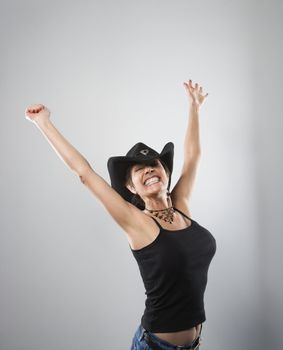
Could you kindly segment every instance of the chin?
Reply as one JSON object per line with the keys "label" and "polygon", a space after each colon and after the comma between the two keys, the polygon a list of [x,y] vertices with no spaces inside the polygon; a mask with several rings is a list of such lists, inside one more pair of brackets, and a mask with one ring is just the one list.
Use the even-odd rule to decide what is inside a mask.
{"label": "chin", "polygon": [[167,188],[163,188],[163,186],[155,186],[155,188],[148,189],[147,193],[153,194],[154,193],[164,193],[162,192],[166,193],[167,192]]}

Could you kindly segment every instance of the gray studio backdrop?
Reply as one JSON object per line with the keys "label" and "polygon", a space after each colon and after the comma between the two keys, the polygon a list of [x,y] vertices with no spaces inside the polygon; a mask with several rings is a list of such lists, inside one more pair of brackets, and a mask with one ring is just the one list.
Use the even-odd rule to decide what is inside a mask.
{"label": "gray studio backdrop", "polygon": [[0,92],[1,145],[0,326],[0,350],[53,350],[128,349],[144,309],[145,292],[136,262],[131,254],[126,236],[102,205],[59,158],[36,126],[24,118],[24,110],[30,104],[43,102],[51,111],[51,119],[60,132],[85,156],[95,170],[110,183],[106,165],[109,156],[125,154],[134,143],[141,141],[160,151],[167,141],[175,143],[175,157],[172,183],[175,184],[182,167],[184,139],[188,116],[188,104],[183,82],[190,79],[201,84],[209,94],[200,112],[200,124],[202,155],[190,204],[192,217],[210,230],[217,240],[217,253],[210,266],[205,301],[207,319],[203,328],[203,350],[282,349],[283,310],[280,266],[282,262],[282,159],[279,136],[282,131],[282,114],[279,106],[282,88],[282,26],[282,1],[129,1],[2,1],[0,14],[1,40]]}

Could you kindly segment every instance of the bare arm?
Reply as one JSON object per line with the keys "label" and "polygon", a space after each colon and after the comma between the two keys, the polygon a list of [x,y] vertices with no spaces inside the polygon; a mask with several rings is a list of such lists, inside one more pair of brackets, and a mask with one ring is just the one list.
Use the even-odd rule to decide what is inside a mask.
{"label": "bare arm", "polygon": [[194,158],[200,155],[201,151],[200,139],[199,132],[199,112],[200,108],[208,94],[207,92],[204,96],[202,87],[199,87],[199,83],[196,83],[194,88],[191,80],[188,82],[184,82],[184,83],[189,101],[189,116],[187,129],[185,137],[184,148],[185,162],[193,157]]}
{"label": "bare arm", "polygon": [[90,166],[88,162],[80,152],[71,145],[68,141],[58,130],[51,121],[50,119],[38,119],[35,124],[47,140],[56,153],[63,162],[73,171],[79,176],[80,176],[82,172],[86,167]]}
{"label": "bare arm", "polygon": [[63,136],[50,121],[50,112],[44,105],[31,105],[25,110],[26,118],[34,123],[39,129],[55,151],[65,164],[79,176],[82,183],[89,188],[92,193],[99,199],[117,223],[126,230],[136,225],[133,219],[133,214],[140,215],[140,210],[138,209],[128,202],[116,191],[99,175],[93,170],[88,162],[81,153],[76,150]]}
{"label": "bare arm", "polygon": [[184,161],[181,175],[172,192],[172,200],[179,208],[183,209],[186,213],[190,213],[188,206],[188,202],[192,193],[193,186],[195,182],[196,175],[201,155],[201,150],[199,130],[199,113],[200,107],[208,94],[203,95],[202,87],[201,87],[196,83],[194,88],[190,79],[189,82],[184,83],[190,101],[189,104],[189,115],[187,127],[184,144]]}

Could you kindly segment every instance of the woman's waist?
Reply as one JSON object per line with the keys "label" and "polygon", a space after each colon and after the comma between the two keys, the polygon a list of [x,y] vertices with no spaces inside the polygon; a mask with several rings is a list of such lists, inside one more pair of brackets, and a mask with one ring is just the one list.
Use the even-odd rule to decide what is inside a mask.
{"label": "woman's waist", "polygon": [[156,337],[166,341],[174,345],[184,346],[193,343],[193,342],[201,333],[202,324],[201,323],[189,329],[188,329],[180,331],[166,333],[152,332]]}

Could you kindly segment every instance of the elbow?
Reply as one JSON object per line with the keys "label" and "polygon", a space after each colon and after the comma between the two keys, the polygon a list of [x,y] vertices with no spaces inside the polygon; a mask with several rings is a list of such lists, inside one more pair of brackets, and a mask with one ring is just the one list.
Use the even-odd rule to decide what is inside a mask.
{"label": "elbow", "polygon": [[79,176],[81,183],[85,184],[85,178],[81,175],[79,175]]}
{"label": "elbow", "polygon": [[78,176],[79,177],[81,182],[84,184],[85,184],[88,173],[89,175],[90,170],[92,170],[90,166],[86,166],[80,169],[75,170],[75,172]]}
{"label": "elbow", "polygon": [[196,150],[198,151],[190,152],[189,155],[188,153],[186,158],[190,160],[193,159],[198,160],[201,156],[201,152],[200,150]]}
{"label": "elbow", "polygon": [[78,176],[80,179],[81,183],[86,184],[87,184],[93,175],[93,174],[97,174],[95,172],[89,164],[85,166],[84,166],[78,170],[76,172]]}
{"label": "elbow", "polygon": [[192,157],[193,157],[197,158],[201,156],[201,150],[199,149],[197,150],[192,153]]}

